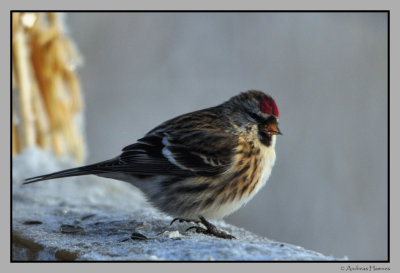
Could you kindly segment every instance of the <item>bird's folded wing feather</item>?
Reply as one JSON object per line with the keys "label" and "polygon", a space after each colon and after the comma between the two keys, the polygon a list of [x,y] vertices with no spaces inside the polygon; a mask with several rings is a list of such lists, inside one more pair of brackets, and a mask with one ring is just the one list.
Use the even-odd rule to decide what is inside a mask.
{"label": "bird's folded wing feather", "polygon": [[123,149],[123,153],[117,158],[109,163],[108,167],[115,171],[121,171],[134,174],[151,175],[176,175],[191,176],[195,175],[210,176],[221,174],[230,167],[232,160],[235,143],[229,140],[233,138],[225,132],[215,132],[211,133],[204,130],[181,132],[173,134],[164,132],[153,132],[138,140],[138,142],[128,146]]}

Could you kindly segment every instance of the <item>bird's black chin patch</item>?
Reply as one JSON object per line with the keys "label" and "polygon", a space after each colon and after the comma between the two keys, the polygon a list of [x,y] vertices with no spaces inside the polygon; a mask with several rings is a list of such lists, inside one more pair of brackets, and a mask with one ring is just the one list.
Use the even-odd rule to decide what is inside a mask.
{"label": "bird's black chin patch", "polygon": [[267,134],[265,131],[259,130],[258,132],[258,136],[261,143],[268,147],[271,145],[272,141],[272,135]]}

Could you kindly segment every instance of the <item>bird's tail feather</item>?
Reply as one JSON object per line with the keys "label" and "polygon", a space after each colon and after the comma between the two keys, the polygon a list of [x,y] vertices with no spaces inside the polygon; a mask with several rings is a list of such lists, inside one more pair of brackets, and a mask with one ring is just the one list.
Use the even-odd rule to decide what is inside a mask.
{"label": "bird's tail feather", "polygon": [[95,165],[95,164],[92,165],[84,166],[65,170],[52,173],[34,177],[29,178],[25,179],[23,184],[28,184],[46,180],[60,178],[68,177],[85,175],[92,174],[96,174],[101,172],[100,170],[96,170]]}

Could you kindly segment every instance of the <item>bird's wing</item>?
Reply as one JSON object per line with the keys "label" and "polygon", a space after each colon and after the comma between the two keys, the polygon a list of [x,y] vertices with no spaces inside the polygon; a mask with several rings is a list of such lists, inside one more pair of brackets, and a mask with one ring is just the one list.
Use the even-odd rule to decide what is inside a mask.
{"label": "bird's wing", "polygon": [[221,132],[212,132],[201,130],[195,131],[180,131],[174,134],[161,131],[151,132],[134,144],[128,146],[123,149],[123,153],[113,161],[109,163],[107,169],[114,171],[120,171],[134,174],[149,175],[176,175],[191,176],[195,175],[208,176],[218,175],[227,170],[230,166],[232,161],[235,144],[231,135]]}

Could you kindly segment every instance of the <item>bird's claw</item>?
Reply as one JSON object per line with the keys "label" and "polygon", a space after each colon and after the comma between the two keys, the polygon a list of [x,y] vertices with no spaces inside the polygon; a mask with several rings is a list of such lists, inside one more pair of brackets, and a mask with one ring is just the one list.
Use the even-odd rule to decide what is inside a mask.
{"label": "bird's claw", "polygon": [[203,216],[199,216],[200,221],[189,221],[191,222],[195,222],[195,223],[204,225],[207,228],[205,228],[198,226],[192,226],[185,230],[187,231],[193,229],[198,233],[200,233],[213,236],[220,238],[227,239],[236,239],[235,237],[222,231],[219,231],[216,227],[216,226],[207,221]]}
{"label": "bird's claw", "polygon": [[170,225],[172,225],[174,222],[179,221],[180,223],[185,222],[195,223],[199,225],[200,224],[204,225],[207,228],[205,228],[198,226],[192,226],[186,229],[186,231],[188,231],[193,229],[197,232],[195,233],[200,233],[213,236],[220,238],[227,239],[236,239],[235,237],[222,231],[219,231],[216,226],[207,221],[203,216],[199,216],[200,221],[199,219],[198,221],[190,219],[179,218],[175,218],[171,221]]}
{"label": "bird's claw", "polygon": [[200,221],[193,220],[189,219],[179,218],[174,218],[170,223],[171,226],[174,222],[179,221],[180,223],[185,222],[186,222],[193,223],[191,222],[198,224],[202,222]]}
{"label": "bird's claw", "polygon": [[196,229],[194,230],[198,233],[201,233],[206,234],[207,231],[208,230],[198,226],[192,226],[188,228],[184,231],[188,231],[192,229]]}
{"label": "bird's claw", "polygon": [[214,236],[219,238],[228,239],[235,239],[237,238],[233,236],[217,229],[215,228],[207,229],[197,226],[192,226],[188,228],[187,227],[186,231],[193,229],[197,232],[195,233],[202,233],[202,234]]}

